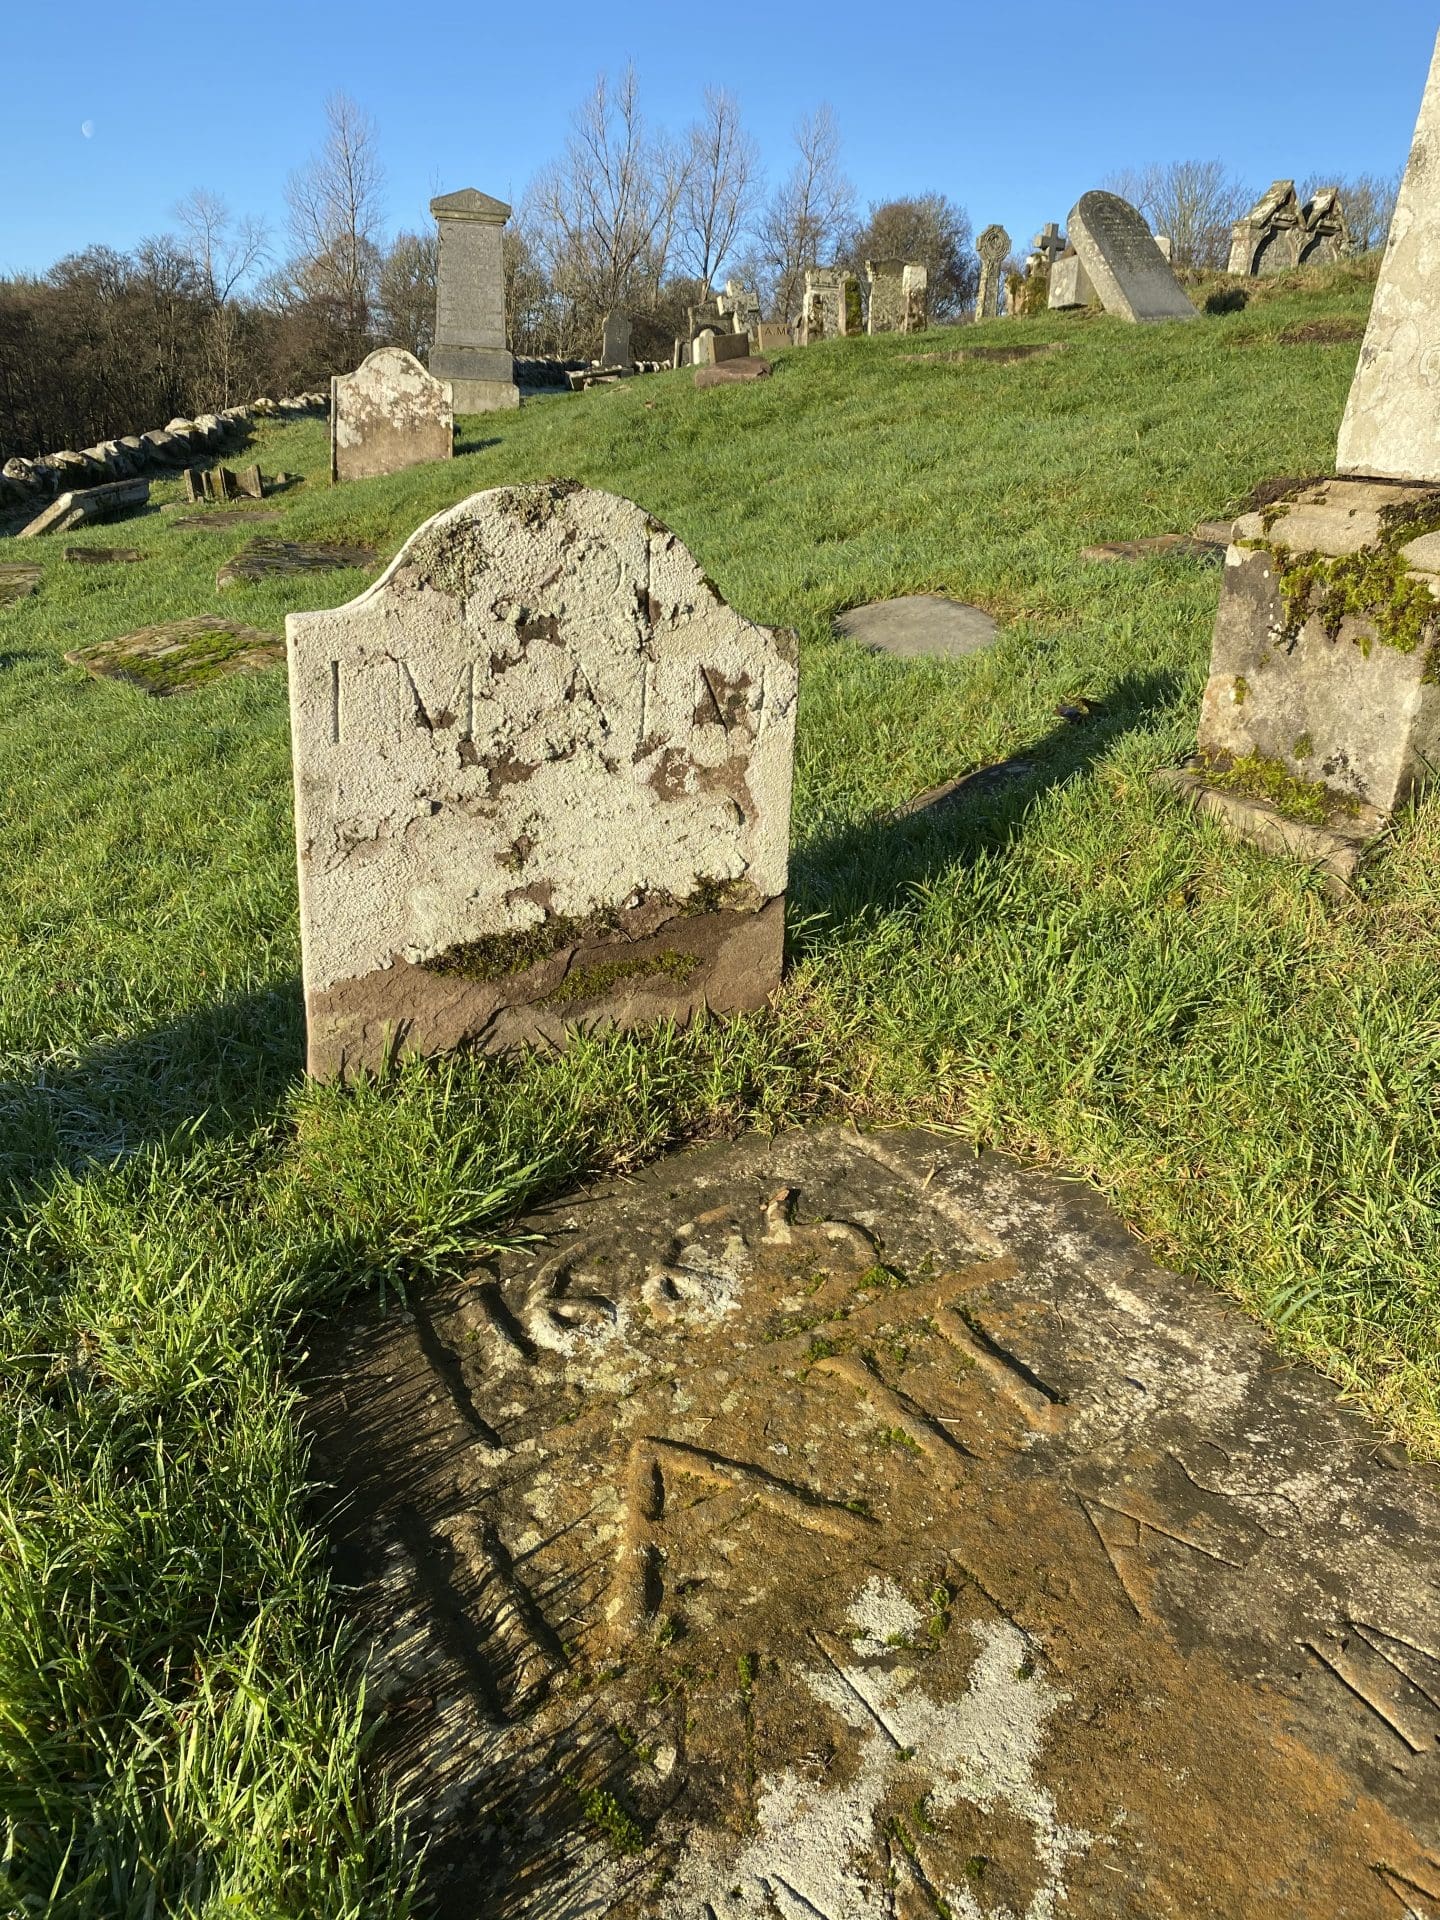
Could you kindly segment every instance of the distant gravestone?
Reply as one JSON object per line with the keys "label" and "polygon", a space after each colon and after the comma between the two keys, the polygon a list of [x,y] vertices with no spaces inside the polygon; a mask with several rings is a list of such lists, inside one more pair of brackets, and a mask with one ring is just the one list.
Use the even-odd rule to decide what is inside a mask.
{"label": "distant gravestone", "polygon": [[1306,264],[1330,264],[1350,252],[1349,235],[1338,190],[1328,188],[1301,204],[1292,179],[1277,179],[1252,209],[1233,227],[1228,272],[1249,277],[1278,274]]}
{"label": "distant gravestone", "polygon": [[453,457],[453,409],[450,383],[433,378],[414,355],[399,347],[383,347],[369,354],[353,373],[331,377],[331,481],[337,483],[392,473],[422,463]]}
{"label": "distant gravestone", "polygon": [[287,619],[310,1072],[322,1078],[382,1067],[399,1054],[563,1042],[569,1028],[757,1008],[779,981],[797,675],[794,637],[749,624],[724,603],[675,536],[631,501],[553,481],[478,493],[421,526],[377,583],[349,605]]}
{"label": "distant gravestone", "polygon": [[435,341],[429,356],[429,373],[451,384],[455,412],[475,413],[519,406],[513,359],[506,342],[502,237],[510,206],[472,188],[431,199],[430,210],[438,225]]}
{"label": "distant gravestone", "polygon": [[806,270],[802,328],[806,344],[827,338],[848,336],[863,332],[863,310],[858,278],[842,268],[817,268]]}
{"label": "distant gravestone", "polygon": [[761,319],[761,305],[758,293],[732,278],[727,280],[723,296],[716,302],[721,314],[731,322],[734,331],[748,333],[754,339],[757,334]]}
{"label": "distant gravestone", "polygon": [[903,331],[913,333],[926,331],[929,324],[928,289],[928,268],[924,262],[906,261],[902,275]]}
{"label": "distant gravestone", "polygon": [[217,588],[280,576],[365,568],[375,565],[378,557],[374,549],[359,543],[296,543],[267,538],[260,538],[252,541],[216,572]]}
{"label": "distant gravestone", "polygon": [[905,305],[903,283],[905,261],[898,259],[865,262],[865,272],[869,285],[868,332],[872,335],[905,331]]}
{"label": "distant gravestone", "polygon": [[750,346],[748,334],[705,329],[697,336],[693,344],[693,364],[697,367],[708,367],[749,357]]}
{"label": "distant gravestone", "polygon": [[866,648],[906,658],[964,658],[992,646],[1000,631],[995,619],[982,609],[934,595],[914,595],[874,603],[842,613],[835,621],[836,629]]}
{"label": "distant gravestone", "polygon": [[1068,224],[1069,235],[1086,273],[1107,313],[1134,323],[1196,319],[1197,310],[1179,284],[1139,212],[1119,196],[1101,191],[1084,194],[1072,211]]}
{"label": "distant gravestone", "polygon": [[1337,466],[1342,473],[1362,473],[1440,482],[1440,299],[1436,287],[1435,264],[1440,252],[1440,43],[1437,39],[1363,342],[1338,439]]}
{"label": "distant gravestone", "polygon": [[1001,225],[991,225],[981,232],[976,243],[981,263],[980,279],[975,314],[976,321],[998,318],[1000,309],[1000,291],[1003,268],[1011,246],[1010,235]]}
{"label": "distant gravestone", "polygon": [[1089,306],[1095,299],[1094,289],[1077,254],[1072,247],[1056,258],[1050,271],[1048,298],[1048,305],[1051,310],[1067,310]]}
{"label": "distant gravestone", "polygon": [[777,349],[787,347],[792,344],[790,328],[783,322],[761,322],[757,329],[756,345],[760,353],[765,354]]}
{"label": "distant gravestone", "polygon": [[600,364],[604,368],[620,368],[627,369],[632,365],[631,348],[631,321],[629,315],[622,311],[616,310],[606,314],[604,321]]}

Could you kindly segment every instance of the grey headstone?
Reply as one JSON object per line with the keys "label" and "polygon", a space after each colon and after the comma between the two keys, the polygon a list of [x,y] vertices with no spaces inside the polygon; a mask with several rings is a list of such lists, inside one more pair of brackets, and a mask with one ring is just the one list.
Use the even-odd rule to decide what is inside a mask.
{"label": "grey headstone", "polygon": [[509,206],[472,188],[432,199],[429,209],[437,221],[439,241],[436,334],[429,358],[430,375],[451,384],[454,411],[464,414],[518,407],[519,391],[514,375],[514,362],[506,344],[502,233],[510,212]]}
{"label": "grey headstone", "polygon": [[1052,310],[1066,310],[1088,306],[1096,299],[1095,292],[1078,255],[1072,249],[1056,257],[1050,272],[1048,304]]}
{"label": "grey headstone", "polygon": [[369,354],[353,373],[331,377],[331,480],[336,483],[396,472],[421,463],[450,459],[453,454],[453,409],[450,383],[432,377],[413,354],[399,347],[383,347]]}
{"label": "grey headstone", "polygon": [[384,1065],[398,1053],[563,1042],[574,1024],[632,1024],[759,1006],[777,984],[782,941],[796,682],[794,637],[749,624],[725,605],[676,537],[631,501],[554,482],[479,492],[420,527],[377,583],[348,605],[287,620],[310,1072],[326,1077]]}
{"label": "grey headstone", "polygon": [[993,224],[981,232],[976,244],[981,263],[980,279],[975,312],[976,321],[982,321],[997,318],[1000,310],[1001,275],[1011,247],[1010,235],[1001,225]]}
{"label": "grey headstone", "polygon": [[960,658],[980,652],[992,645],[1000,631],[998,623],[982,609],[929,594],[890,599],[848,611],[836,617],[836,629],[867,648],[904,657]]}
{"label": "grey headstone", "polygon": [[627,313],[617,310],[606,314],[604,321],[600,365],[605,369],[618,368],[628,369],[632,365],[631,342],[631,320]]}
{"label": "grey headstone", "polygon": [[1069,237],[1106,312],[1136,324],[1198,318],[1196,310],[1161,253],[1139,211],[1117,195],[1099,191],[1084,194],[1071,213],[1068,225]]}
{"label": "grey headstone", "polygon": [[1369,473],[1416,480],[1440,481],[1440,244],[1440,43],[1437,39],[1365,335],[1338,438],[1337,465],[1342,473]]}

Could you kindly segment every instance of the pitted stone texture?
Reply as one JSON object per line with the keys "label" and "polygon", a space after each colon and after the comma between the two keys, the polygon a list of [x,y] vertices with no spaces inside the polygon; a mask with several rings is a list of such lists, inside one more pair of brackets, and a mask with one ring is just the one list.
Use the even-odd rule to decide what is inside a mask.
{"label": "pitted stone texture", "polygon": [[1366,330],[1338,439],[1337,466],[1341,472],[1377,474],[1416,480],[1440,481],[1440,244],[1440,43],[1437,39]]}
{"label": "pitted stone texture", "polygon": [[1290,179],[1275,180],[1267,192],[1233,228],[1228,270],[1232,274],[1252,277],[1282,273],[1306,264],[1327,265],[1348,255],[1350,244],[1344,212],[1337,189],[1325,189],[1302,204]]}
{"label": "pitted stone texture", "polygon": [[1396,1920],[1440,1901],[1440,1662],[1433,1622],[1440,1516],[1432,1475],[1406,1466],[1315,1374],[1283,1360],[1256,1327],[1201,1286],[1165,1273],[1086,1188],[916,1131],[863,1136],[834,1129],[702,1148],[519,1221],[511,1252],[478,1260],[460,1282],[317,1346],[310,1409],[320,1471],[336,1481],[340,1574],[358,1599],[380,1763],[426,1851],[427,1895],[449,1919],[934,1920],[934,1915],[1122,1920],[1204,1914],[1239,1920]]}
{"label": "pitted stone texture", "polygon": [[311,1072],[327,1075],[382,1065],[398,1053],[564,1039],[570,1026],[757,1007],[778,982],[796,691],[794,638],[749,624],[728,608],[676,537],[632,502],[551,482],[477,494],[420,527],[375,586],[346,606],[287,620]]}
{"label": "pitted stone texture", "polygon": [[1197,310],[1183,290],[1140,213],[1118,195],[1092,191],[1083,195],[1069,216],[1068,233],[1086,275],[1106,312],[1136,324],[1197,318]]}
{"label": "pitted stone texture", "polygon": [[453,457],[453,407],[450,383],[432,378],[414,355],[396,346],[372,351],[353,373],[331,378],[331,481],[336,483],[392,473],[414,465]]}

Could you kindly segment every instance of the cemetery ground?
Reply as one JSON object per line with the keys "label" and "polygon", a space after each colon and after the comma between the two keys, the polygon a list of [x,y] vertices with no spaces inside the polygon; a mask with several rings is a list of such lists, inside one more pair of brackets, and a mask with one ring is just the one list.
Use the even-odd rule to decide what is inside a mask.
{"label": "cemetery ground", "polygon": [[[1424,1456],[1440,1455],[1437,1329],[1440,797],[1415,806],[1354,897],[1336,902],[1306,870],[1230,842],[1148,781],[1191,751],[1218,587],[1216,560],[1179,552],[1106,567],[1079,557],[1091,543],[1190,528],[1238,509],[1259,481],[1328,470],[1370,293],[1361,273],[1298,275],[1241,309],[1153,330],[1071,315],[780,352],[771,379],[707,394],[669,373],[460,422],[458,459],[331,490],[323,424],[260,429],[255,457],[300,475],[266,536],[373,546],[386,559],[430,513],[478,488],[562,474],[634,498],[675,530],[740,613],[800,632],[802,669],[786,981],[767,1012],[732,1022],[582,1040],[563,1056],[433,1062],[351,1090],[305,1085],[284,672],[241,673],[164,699],[62,664],[64,652],[162,621],[216,613],[278,634],[287,611],[338,604],[373,575],[315,572],[215,588],[247,529],[173,527],[158,483],[147,515],[0,550],[44,569],[39,591],[0,610],[5,1238],[0,1364],[5,1489],[0,1554],[0,1770],[5,1780],[4,1910],[58,1915],[395,1914],[407,1910],[405,1869],[361,1772],[361,1707],[295,1412],[316,1317],[463,1273],[534,1202],[688,1140],[816,1118],[929,1125],[1096,1182],[1159,1259],[1235,1298]],[[831,630],[846,607],[925,591],[983,605],[1002,625],[990,651],[945,664],[867,654]],[[982,768],[1002,768],[932,811],[895,816],[915,795]],[[962,348],[1064,341],[1064,350],[1010,362],[944,358]],[[139,563],[67,565],[65,545],[125,543]],[[625,1846],[621,1810],[581,1809]]]}

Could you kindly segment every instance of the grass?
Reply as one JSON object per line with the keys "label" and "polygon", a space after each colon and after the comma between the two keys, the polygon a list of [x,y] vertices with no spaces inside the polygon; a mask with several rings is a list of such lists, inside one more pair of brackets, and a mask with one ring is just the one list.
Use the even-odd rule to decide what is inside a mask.
{"label": "grass", "polygon": [[[1440,803],[1417,806],[1361,896],[1336,906],[1302,869],[1231,844],[1146,781],[1191,751],[1218,584],[1214,564],[1173,555],[1118,569],[1081,563],[1087,543],[1185,528],[1236,506],[1255,481],[1328,466],[1357,345],[1279,336],[1366,313],[1367,284],[1338,272],[1178,328],[1059,316],[974,329],[974,343],[1069,341],[1068,350],[1012,365],[906,361],[956,339],[843,341],[778,356],[772,380],[703,394],[669,373],[466,422],[462,458],[331,491],[322,425],[263,429],[257,457],[307,477],[282,499],[281,538],[370,541],[388,556],[427,515],[477,487],[562,474],[631,495],[673,526],[744,614],[799,629],[803,652],[787,979],[770,1011],[735,1023],[583,1041],[562,1058],[440,1062],[346,1094],[304,1085],[284,674],[231,678],[163,702],[63,666],[65,649],[217,607],[214,575],[246,533],[174,530],[155,512],[124,527],[148,557],[124,568],[65,566],[61,547],[114,529],[0,547],[46,568],[41,593],[0,611],[0,1008],[5,1271],[0,1298],[0,1910],[72,1920],[162,1915],[397,1916],[407,1912],[403,1858],[361,1782],[358,1688],[310,1511],[293,1401],[308,1320],[358,1292],[401,1289],[467,1259],[540,1195],[707,1132],[839,1112],[867,1121],[928,1122],[1092,1176],[1158,1252],[1241,1301],[1425,1453],[1440,1453],[1437,1316]],[[943,591],[991,608],[1006,630],[991,653],[953,666],[867,656],[831,633],[839,609],[910,591]],[[260,629],[359,590],[353,572],[235,586],[224,609]],[[916,791],[1010,755],[1029,769],[930,820],[889,818]]]}

